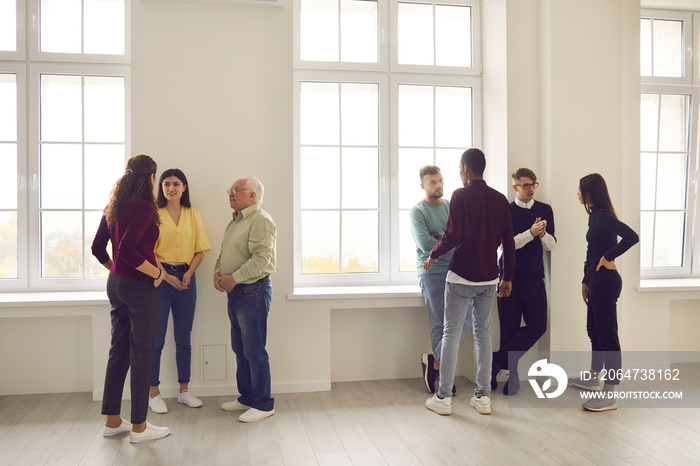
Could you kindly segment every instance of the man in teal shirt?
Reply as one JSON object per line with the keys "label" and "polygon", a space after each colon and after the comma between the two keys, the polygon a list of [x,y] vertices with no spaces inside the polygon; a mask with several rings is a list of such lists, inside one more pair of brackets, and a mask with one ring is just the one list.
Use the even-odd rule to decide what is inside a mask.
{"label": "man in teal shirt", "polygon": [[270,274],[275,271],[276,257],[276,226],[270,215],[261,209],[264,190],[263,184],[256,177],[244,177],[235,181],[228,191],[230,207],[234,210],[233,219],[228,225],[224,234],[221,251],[215,267],[214,286],[219,291],[227,293],[232,345],[237,361],[236,380],[240,397],[234,401],[223,403],[221,407],[225,411],[246,410],[238,419],[242,422],[254,422],[274,414],[274,400],[271,396],[271,382],[269,358],[265,348],[268,316],[272,297]]}
{"label": "man in teal shirt", "polygon": [[[419,283],[428,313],[431,329],[430,334],[433,354],[423,353],[421,359],[424,383],[431,394],[435,392],[435,380],[439,376],[440,358],[440,349],[443,331],[443,326],[445,282],[452,251],[443,254],[438,262],[433,265],[429,271],[424,270],[423,265],[433,247],[437,243],[444,233],[449,211],[449,201],[443,199],[444,180],[438,166],[429,165],[420,169],[419,174],[422,188],[425,192],[425,197],[410,210],[411,230],[416,246],[417,271]],[[471,327],[471,320],[465,322],[463,337]]]}

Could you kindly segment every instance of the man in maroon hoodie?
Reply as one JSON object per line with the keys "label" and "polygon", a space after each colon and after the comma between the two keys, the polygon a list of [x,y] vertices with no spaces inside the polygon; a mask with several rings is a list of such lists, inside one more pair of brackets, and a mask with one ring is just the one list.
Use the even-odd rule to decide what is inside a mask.
{"label": "man in maroon hoodie", "polygon": [[[508,200],[504,195],[486,185],[483,176],[486,164],[485,157],[481,150],[473,148],[463,153],[460,163],[460,175],[465,186],[453,192],[445,233],[439,243],[434,246],[423,267],[428,271],[431,263],[450,249],[454,248],[446,279],[445,325],[441,345],[440,385],[434,396],[426,401],[426,407],[439,414],[451,415],[451,396],[461,331],[470,306],[473,310],[473,329],[476,346],[477,372],[475,394],[469,403],[481,414],[490,414],[490,389],[492,354],[490,330],[490,315],[496,296],[505,297],[510,294],[515,262],[515,246]],[[503,244],[503,279],[499,285],[498,248]]]}

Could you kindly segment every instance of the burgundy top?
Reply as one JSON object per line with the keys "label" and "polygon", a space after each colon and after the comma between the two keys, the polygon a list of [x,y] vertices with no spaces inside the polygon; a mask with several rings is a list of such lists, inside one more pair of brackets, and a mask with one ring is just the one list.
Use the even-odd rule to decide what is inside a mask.
{"label": "burgundy top", "polygon": [[449,206],[449,214],[444,236],[433,248],[430,254],[430,258],[437,258],[454,247],[454,251],[448,269],[462,278],[472,282],[484,282],[496,280],[500,274],[497,260],[499,245],[503,245],[504,272],[502,280],[509,281],[513,280],[515,264],[515,246],[509,204],[505,196],[486,185],[485,180],[473,180],[467,186],[454,191]]}
{"label": "burgundy top", "polygon": [[135,269],[146,261],[157,267],[154,251],[155,244],[159,236],[159,228],[153,221],[156,206],[144,200],[139,200],[138,202],[123,209],[117,221],[113,225],[108,224],[105,216],[102,217],[99,227],[92,244],[92,253],[102,265],[110,259],[107,249],[107,245],[110,238],[112,243],[112,257],[113,263],[110,272],[123,277],[128,277],[140,280],[146,275]]}

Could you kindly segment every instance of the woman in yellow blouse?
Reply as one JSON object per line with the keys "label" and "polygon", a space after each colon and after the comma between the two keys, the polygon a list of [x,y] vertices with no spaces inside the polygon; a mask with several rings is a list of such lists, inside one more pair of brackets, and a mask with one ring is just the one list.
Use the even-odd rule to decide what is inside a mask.
{"label": "woman in yellow blouse", "polygon": [[187,178],[180,169],[168,169],[160,176],[157,204],[161,221],[159,238],[155,246],[155,254],[162,266],[164,275],[159,325],[154,352],[149,404],[150,409],[156,413],[167,413],[167,406],[159,391],[159,376],[161,355],[164,345],[170,311],[172,310],[176,351],[176,362],[180,391],[177,401],[193,408],[202,406],[202,402],[191,394],[187,388],[190,380],[191,350],[190,338],[193,324],[196,302],[196,288],[195,271],[202,261],[204,254],[212,249],[199,213],[195,208],[191,207]]}

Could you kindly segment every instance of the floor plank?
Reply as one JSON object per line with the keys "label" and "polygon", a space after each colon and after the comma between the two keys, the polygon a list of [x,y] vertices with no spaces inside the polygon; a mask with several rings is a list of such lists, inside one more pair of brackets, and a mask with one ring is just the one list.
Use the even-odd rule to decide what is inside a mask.
{"label": "floor plank", "polygon": [[[330,465],[499,465],[503,464],[576,465],[605,464],[654,465],[700,465],[700,408],[625,408],[603,413],[591,413],[578,408],[519,408],[509,406],[509,398],[497,391],[492,393],[492,415],[480,415],[468,404],[475,385],[463,378],[456,379],[458,395],[452,399],[452,416],[438,416],[423,406],[429,396],[421,379],[410,379],[333,383],[331,392],[276,394],[276,415],[248,425],[237,420],[242,411],[226,413],[219,405],[232,397],[204,397],[204,407],[193,409],[168,399],[169,413],[157,415],[149,412],[148,422],[171,428],[171,435],[158,441],[131,445],[128,435],[106,439],[101,436],[105,417],[100,414],[101,403],[92,401],[89,393],[9,396],[0,396],[0,465],[130,465],[281,465],[285,466]],[[683,368],[687,377],[700,377],[699,364]],[[130,401],[122,404],[122,413],[129,413]]]}

